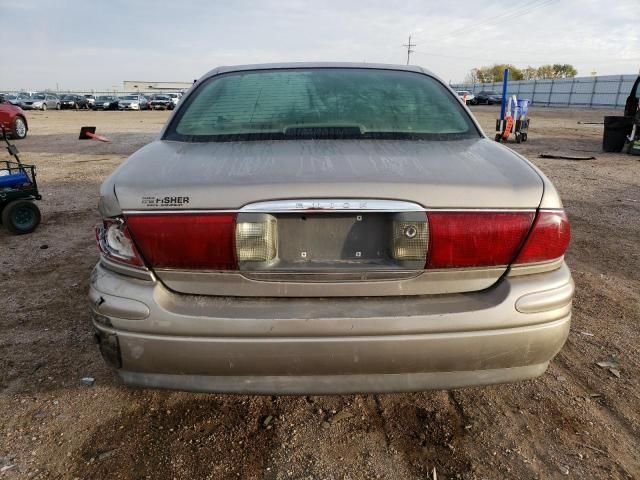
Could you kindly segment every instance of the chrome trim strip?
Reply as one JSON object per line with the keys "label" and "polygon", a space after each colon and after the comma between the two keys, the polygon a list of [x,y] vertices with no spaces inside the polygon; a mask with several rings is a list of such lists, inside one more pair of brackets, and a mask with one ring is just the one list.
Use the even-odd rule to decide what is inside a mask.
{"label": "chrome trim strip", "polygon": [[301,199],[279,200],[259,202],[254,203],[243,206],[239,211],[246,212],[296,212],[301,211],[326,212],[346,211],[383,212],[387,211],[400,212],[416,211],[418,212],[425,211],[424,207],[412,202],[393,200],[365,199],[335,198],[327,199]]}

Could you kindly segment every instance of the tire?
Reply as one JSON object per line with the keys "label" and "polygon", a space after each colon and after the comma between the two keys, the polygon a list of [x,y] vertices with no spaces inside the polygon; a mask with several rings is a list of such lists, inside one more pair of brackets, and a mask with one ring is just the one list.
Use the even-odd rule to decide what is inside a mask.
{"label": "tire", "polygon": [[522,135],[519,133],[515,133],[515,140],[518,144],[522,142]]}
{"label": "tire", "polygon": [[42,111],[46,111],[47,110],[47,106],[45,102],[44,104],[43,102]]}
{"label": "tire", "polygon": [[13,138],[18,139],[24,139],[27,135],[27,127],[26,122],[24,118],[20,116],[16,116],[11,129]]}
{"label": "tire", "polygon": [[61,105],[62,104],[58,103],[56,105],[56,110],[61,110]]}
{"label": "tire", "polygon": [[527,140],[527,133],[522,133],[522,142],[526,142]]}
{"label": "tire", "polygon": [[79,106],[77,103],[74,103],[74,108],[76,111],[79,110],[80,107]]}
{"label": "tire", "polygon": [[10,232],[17,235],[30,233],[34,231],[40,223],[41,219],[41,214],[39,209],[33,201],[29,200],[14,200],[6,205],[2,212],[1,216],[2,222],[6,229]]}

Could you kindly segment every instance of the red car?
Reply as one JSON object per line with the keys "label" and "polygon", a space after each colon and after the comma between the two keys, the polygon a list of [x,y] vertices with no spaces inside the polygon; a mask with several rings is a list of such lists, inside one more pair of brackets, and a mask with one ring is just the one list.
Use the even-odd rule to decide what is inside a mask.
{"label": "red car", "polygon": [[18,139],[23,139],[27,136],[28,126],[24,111],[19,107],[12,104],[7,101],[0,94],[0,124],[4,125],[5,128],[12,137]]}

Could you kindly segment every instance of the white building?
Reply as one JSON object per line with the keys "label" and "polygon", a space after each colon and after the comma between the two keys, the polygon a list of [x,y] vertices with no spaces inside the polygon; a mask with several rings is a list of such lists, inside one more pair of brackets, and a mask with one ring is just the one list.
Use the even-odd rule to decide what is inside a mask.
{"label": "white building", "polygon": [[161,92],[178,91],[190,88],[193,82],[163,82],[135,80],[125,80],[123,83],[123,91],[128,92],[144,92],[148,93],[153,92]]}

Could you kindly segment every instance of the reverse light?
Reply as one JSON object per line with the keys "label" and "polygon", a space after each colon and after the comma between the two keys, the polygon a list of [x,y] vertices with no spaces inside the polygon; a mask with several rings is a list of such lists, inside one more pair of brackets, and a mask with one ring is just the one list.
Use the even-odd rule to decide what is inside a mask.
{"label": "reverse light", "polygon": [[417,219],[408,218],[410,214],[397,214],[392,226],[391,253],[393,258],[397,260],[418,260],[425,261],[428,253],[429,233],[428,225],[424,214],[418,214],[423,218]]}
{"label": "reverse light", "polygon": [[107,219],[100,225],[96,227],[96,239],[101,252],[108,258],[117,262],[135,266],[143,266],[143,262],[132,240],[127,227],[121,219]]}
{"label": "reverse light", "polygon": [[277,224],[276,220],[273,216],[264,214],[242,214],[238,216],[235,231],[235,240],[236,254],[239,262],[266,262],[275,259],[277,252]]}

